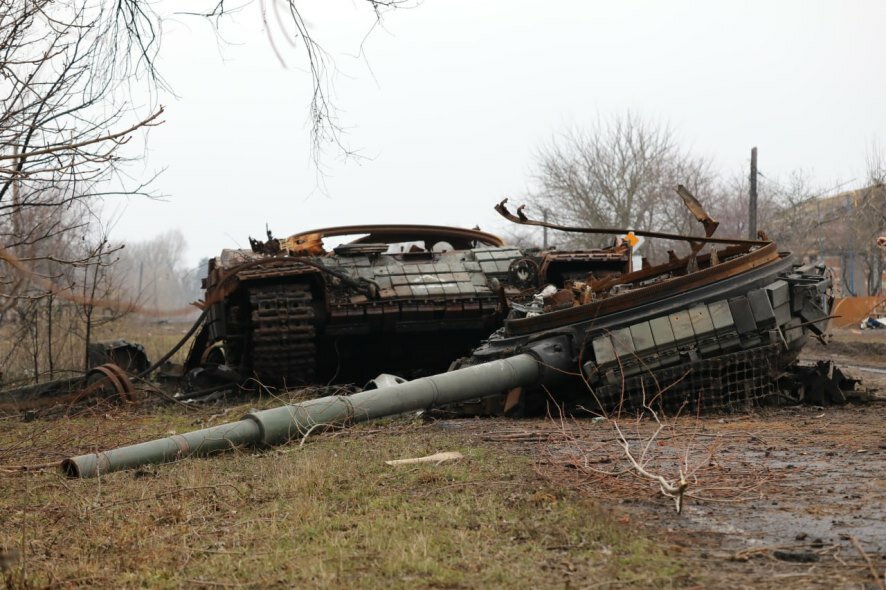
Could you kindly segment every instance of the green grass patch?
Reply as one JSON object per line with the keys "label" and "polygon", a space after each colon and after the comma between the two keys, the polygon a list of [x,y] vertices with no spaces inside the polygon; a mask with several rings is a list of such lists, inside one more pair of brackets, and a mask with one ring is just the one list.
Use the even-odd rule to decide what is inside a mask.
{"label": "green grass patch", "polygon": [[[349,588],[608,587],[672,587],[683,578],[683,570],[638,530],[621,524],[587,497],[538,477],[530,457],[513,455],[493,446],[477,446],[464,435],[425,424],[392,421],[314,437],[310,442],[261,453],[244,451],[145,470],[117,473],[91,480],[68,480],[55,472],[0,476],[0,549],[10,558],[4,577],[11,588],[76,585],[130,587],[228,586]],[[71,431],[92,432],[94,447],[202,427],[211,417],[187,414],[175,409],[149,416],[119,415],[25,424],[6,421],[0,435],[0,455],[22,439],[40,432],[45,440],[20,456],[34,460],[54,442],[63,446],[52,458],[88,448],[84,438],[71,439]],[[452,450],[463,452],[465,459],[438,465],[387,466],[383,461]],[[243,409],[235,409],[224,420],[237,417]]]}

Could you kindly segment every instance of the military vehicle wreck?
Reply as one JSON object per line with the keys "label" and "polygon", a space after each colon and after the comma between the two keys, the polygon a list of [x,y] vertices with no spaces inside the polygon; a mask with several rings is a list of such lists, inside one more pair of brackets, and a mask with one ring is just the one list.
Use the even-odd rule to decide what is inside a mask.
{"label": "military vehicle wreck", "polygon": [[[455,358],[465,355],[483,339],[503,324],[510,300],[521,300],[548,283],[561,287],[570,280],[605,279],[629,272],[629,247],[621,244],[608,249],[578,251],[526,250],[506,246],[499,237],[477,230],[415,225],[365,225],[311,230],[278,241],[269,234],[266,242],[251,240],[252,250],[226,250],[209,262],[204,303],[205,319],[186,361],[186,371],[208,363],[226,364],[244,379],[253,377],[265,385],[283,387],[330,381],[363,383],[384,370],[411,377],[444,371]],[[326,243],[345,236],[353,239],[328,251]]]}
{"label": "military vehicle wreck", "polygon": [[[712,237],[717,224],[682,186],[677,191],[704,227],[706,236],[681,236],[636,230],[637,235],[690,242],[690,253],[660,265],[631,269],[629,253],[618,248],[598,252],[574,265],[564,264],[556,274],[531,265],[525,252],[503,255],[504,264],[487,267],[500,287],[482,291],[491,303],[497,291],[496,314],[508,315],[485,341],[443,373],[343,396],[331,396],[249,414],[238,422],[109,451],[70,458],[61,464],[67,475],[86,477],[147,463],[159,463],[221,451],[239,445],[275,445],[322,428],[451,404],[471,403],[505,412],[553,393],[574,395],[585,410],[606,415],[649,408],[705,410],[732,410],[793,394],[791,401],[803,401],[802,384],[787,391],[778,385],[810,336],[822,336],[829,318],[831,281],[823,265],[797,265],[789,253],[780,253],[770,239],[742,240]],[[503,202],[496,209],[514,222],[589,233],[623,233],[621,229],[571,228],[531,221],[519,210],[513,216]],[[362,317],[368,314],[366,304],[374,295],[368,286],[359,300],[348,303]],[[335,269],[350,281],[352,294],[363,284],[355,263],[349,273]],[[504,283],[512,275],[533,277],[532,283]],[[482,252],[501,252],[502,246],[487,244]],[[518,297],[508,298],[508,288],[519,290]],[[467,248],[455,248],[465,260]],[[553,279],[554,288],[543,288]]]}
{"label": "military vehicle wreck", "polygon": [[63,402],[72,403],[96,398],[113,401],[134,401],[136,389],[130,378],[149,369],[150,363],[142,345],[124,340],[91,342],[87,348],[87,370],[81,374],[24,386],[14,387],[0,391],[0,413],[32,412],[25,418],[30,419],[35,410],[55,405]]}

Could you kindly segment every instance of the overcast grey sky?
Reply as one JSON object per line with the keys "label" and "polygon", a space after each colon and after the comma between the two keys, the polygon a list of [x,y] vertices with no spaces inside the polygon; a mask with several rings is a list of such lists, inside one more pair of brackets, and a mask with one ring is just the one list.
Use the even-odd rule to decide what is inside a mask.
{"label": "overcast grey sky", "polygon": [[784,176],[799,168],[811,173],[819,184],[861,181],[870,143],[886,140],[885,3],[881,0],[697,2],[609,1],[427,0],[414,9],[394,11],[362,42],[373,21],[360,0],[299,0],[313,33],[335,62],[333,98],[347,131],[345,141],[367,158],[343,163],[331,148],[324,157],[323,191],[311,159],[307,118],[311,87],[302,54],[275,37],[289,68],[275,58],[256,10],[248,9],[221,28],[226,43],[219,43],[206,23],[192,17],[175,17],[165,22],[160,69],[178,96],[162,95],[166,124],[150,131],[146,161],[128,170],[137,179],[166,168],[153,187],[167,197],[165,203],[135,199],[106,205],[106,214],[116,219],[113,236],[126,240],[146,239],[169,227],[181,227],[189,241],[189,263],[229,247],[248,247],[247,235],[262,236],[266,222],[279,237],[315,227],[363,223],[421,223],[475,226],[494,231],[503,227],[491,207],[506,195],[517,201],[530,189],[534,151],[558,132],[631,110],[647,118],[670,123],[685,146],[713,160],[720,171],[733,174],[745,170],[751,146],[759,146],[760,170],[770,177]]}

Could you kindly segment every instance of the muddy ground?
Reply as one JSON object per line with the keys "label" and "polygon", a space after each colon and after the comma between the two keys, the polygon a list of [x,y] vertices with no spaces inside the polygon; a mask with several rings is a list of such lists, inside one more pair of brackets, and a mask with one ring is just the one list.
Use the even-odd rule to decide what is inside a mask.
{"label": "muddy ground", "polygon": [[540,475],[586,492],[617,513],[620,522],[640,524],[667,545],[669,553],[690,564],[698,587],[743,588],[883,588],[886,562],[886,331],[852,331],[835,333],[829,346],[809,345],[804,360],[834,359],[863,380],[862,387],[874,391],[874,402],[841,406],[767,408],[747,414],[716,417],[662,418],[661,430],[654,422],[627,420],[618,425],[631,453],[651,473],[674,481],[683,467],[689,484],[681,514],[676,513],[674,500],[661,495],[658,484],[638,476],[626,458],[619,434],[609,422],[551,419],[527,421],[497,420],[440,422],[439,427],[460,431],[480,444],[504,445],[537,458]]}
{"label": "muddy ground", "polygon": [[[660,421],[625,418],[614,421],[587,418],[567,419],[555,415],[528,420],[499,419],[453,419],[413,425],[423,433],[447,434],[438,438],[465,449],[493,449],[530,458],[528,463],[546,486],[534,506],[547,511],[575,496],[591,498],[627,530],[641,529],[644,538],[659,539],[667,563],[680,573],[662,585],[660,571],[654,576],[656,587],[741,588],[792,590],[809,588],[886,589],[886,399],[886,331],[847,330],[834,333],[828,346],[811,343],[804,351],[803,361],[832,359],[863,380],[860,388],[873,390],[873,402],[824,407],[806,406],[775,407],[728,415],[660,417]],[[133,414],[128,422],[97,414],[90,427],[120,429],[114,445],[158,436],[170,429],[192,429],[203,423],[173,412],[150,427],[160,432],[127,431],[145,421]],[[97,433],[55,432],[55,422],[36,422],[36,430],[49,428],[61,441],[43,441],[42,436],[31,437],[36,446],[27,453],[13,453],[16,461],[35,463],[57,459],[58,453],[84,446],[71,436],[92,440]],[[595,543],[590,530],[574,544],[576,525],[563,522],[571,544],[545,548],[537,567],[547,569],[553,551],[568,565]],[[674,483],[683,472],[687,485],[679,515],[673,498],[663,496],[657,483],[638,474],[627,452],[650,474]],[[567,587],[620,588],[644,586],[611,577],[568,578]],[[30,486],[55,485],[67,490],[70,485],[53,472],[3,482]],[[175,470],[170,466],[151,478],[158,490]],[[204,468],[225,478],[221,458],[205,462]],[[162,526],[151,524],[146,539],[162,538]],[[55,501],[37,506],[55,520]],[[97,439],[89,444],[105,449],[111,442]],[[563,587],[563,580],[551,578],[549,587]],[[134,476],[118,475],[115,481],[124,483]],[[223,419],[228,408],[208,419]],[[187,477],[195,465],[180,470]],[[251,466],[258,458],[242,457]]]}

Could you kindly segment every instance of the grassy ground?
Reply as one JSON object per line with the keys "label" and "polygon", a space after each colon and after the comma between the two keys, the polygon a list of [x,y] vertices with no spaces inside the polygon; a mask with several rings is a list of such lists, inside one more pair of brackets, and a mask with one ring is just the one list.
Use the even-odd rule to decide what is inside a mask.
{"label": "grassy ground", "polygon": [[[609,425],[582,421],[566,434],[552,421],[451,421],[431,424],[392,420],[314,436],[307,443],[260,453],[247,451],[85,480],[67,480],[54,467],[26,473],[16,467],[48,465],[68,456],[212,426],[245,414],[247,406],[196,410],[146,403],[138,411],[98,406],[54,412],[55,418],[24,422],[22,415],[0,416],[0,588],[88,587],[549,588],[657,588],[684,587],[793,589],[871,587],[886,561],[882,548],[883,464],[882,405],[854,408],[812,408],[703,419],[661,436],[649,454],[668,456],[692,443],[695,457],[703,457],[692,492],[715,490],[708,502],[693,497],[679,518],[650,481],[632,479]],[[466,458],[452,464],[389,467],[384,460],[425,455],[441,451],[460,451]],[[181,327],[158,326],[149,341],[177,340]],[[653,425],[644,423],[633,436],[644,441]],[[785,561],[776,554],[785,552],[815,561]],[[622,475],[600,477],[600,469]]]}
{"label": "grassy ground", "polygon": [[[223,417],[171,408],[148,415],[102,413],[41,423],[5,419],[0,424],[0,487],[0,563],[8,588],[63,586],[409,588],[546,587],[675,587],[690,583],[681,565],[635,527],[621,522],[590,499],[537,474],[533,460],[434,426],[393,421],[317,436],[307,443],[258,454],[243,452],[144,470],[118,473],[92,480],[67,480],[54,470],[23,474],[8,470],[15,464],[57,460],[66,454],[202,427],[239,416],[246,408],[234,408]],[[466,459],[437,465],[387,467],[384,460],[458,450]]]}
{"label": "grassy ground", "polygon": [[[36,356],[33,342],[20,326],[0,322],[0,389],[29,385],[37,381],[42,382],[82,375],[84,363],[84,341],[82,335],[72,330],[57,330],[53,338],[52,354],[53,362],[50,372],[49,351],[43,332]],[[191,325],[191,321],[159,322],[134,318],[125,318],[109,324],[97,326],[91,338],[92,342],[122,339],[142,345],[150,361],[155,361],[177,344]],[[181,363],[186,356],[190,342],[177,352],[170,360]]]}

